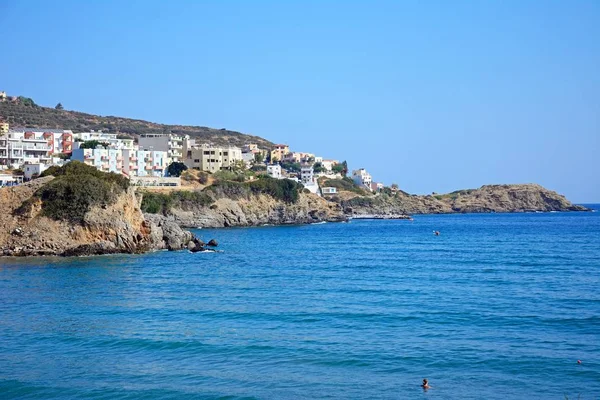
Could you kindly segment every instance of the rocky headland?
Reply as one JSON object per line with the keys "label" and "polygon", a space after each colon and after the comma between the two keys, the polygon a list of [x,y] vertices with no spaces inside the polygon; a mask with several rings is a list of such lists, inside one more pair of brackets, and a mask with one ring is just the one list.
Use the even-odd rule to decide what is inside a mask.
{"label": "rocky headland", "polygon": [[461,190],[446,194],[418,195],[412,195],[399,191],[395,193],[382,193],[375,195],[363,196],[355,193],[345,192],[333,198],[344,210],[346,214],[350,216],[375,214],[380,215],[460,213],[490,213],[539,212],[562,211],[589,211],[584,207],[573,204],[562,195],[536,184],[515,184],[513,185],[485,185],[478,189]]}
{"label": "rocky headland", "polygon": [[92,205],[82,214],[82,218],[76,222],[67,218],[58,218],[49,214],[44,205],[43,191],[56,179],[52,176],[46,176],[19,186],[0,189],[0,256],[77,256],[119,253],[140,253],[148,251],[163,249],[175,250],[196,247],[195,237],[191,233],[180,228],[174,220],[161,216],[145,217],[140,208],[140,201],[132,188],[124,190],[114,196],[109,204],[104,203]]}

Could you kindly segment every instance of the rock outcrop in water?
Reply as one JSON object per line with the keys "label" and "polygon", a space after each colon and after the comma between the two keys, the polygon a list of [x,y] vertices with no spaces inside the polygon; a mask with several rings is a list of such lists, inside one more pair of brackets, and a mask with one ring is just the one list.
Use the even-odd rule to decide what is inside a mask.
{"label": "rock outcrop in water", "polygon": [[430,214],[449,213],[530,212],[537,211],[541,212],[560,211],[588,211],[585,207],[574,205],[563,196],[536,184],[519,184],[517,185],[487,185],[477,189],[463,190],[441,195],[411,195],[401,192],[394,195],[379,194],[374,196],[358,196],[354,194],[346,193],[341,194],[336,200],[344,209],[350,215],[381,214]]}
{"label": "rock outcrop in water", "polygon": [[[175,221],[162,216],[152,216],[146,219],[139,208],[139,201],[132,188],[117,196],[113,204],[106,206],[93,206],[86,212],[82,222],[77,224],[62,220],[53,219],[42,215],[42,201],[33,194],[54,178],[50,176],[41,178],[19,186],[0,189],[0,255],[9,256],[24,256],[45,255],[76,256],[120,253],[138,253],[160,249],[176,250],[185,248],[194,238],[190,232],[181,229]],[[24,212],[22,204],[28,205]]]}

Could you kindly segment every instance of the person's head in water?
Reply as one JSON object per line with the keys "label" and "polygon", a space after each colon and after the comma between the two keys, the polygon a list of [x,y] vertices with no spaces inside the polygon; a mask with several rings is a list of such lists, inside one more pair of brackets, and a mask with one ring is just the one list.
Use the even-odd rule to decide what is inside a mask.
{"label": "person's head in water", "polygon": [[423,379],[422,387],[425,388],[429,388],[428,381],[428,379],[424,378],[426,379]]}

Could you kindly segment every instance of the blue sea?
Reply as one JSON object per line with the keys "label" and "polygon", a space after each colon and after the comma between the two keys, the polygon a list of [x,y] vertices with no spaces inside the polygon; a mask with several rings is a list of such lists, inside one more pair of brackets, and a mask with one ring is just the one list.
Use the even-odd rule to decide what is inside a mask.
{"label": "blue sea", "polygon": [[[86,258],[0,259],[0,399],[11,399],[557,399],[600,399],[600,212],[415,216],[414,221],[358,221],[299,226],[196,230],[201,239],[217,238],[222,253],[159,252],[142,255],[123,255]],[[425,391],[419,386],[423,378],[428,378],[432,389]]]}

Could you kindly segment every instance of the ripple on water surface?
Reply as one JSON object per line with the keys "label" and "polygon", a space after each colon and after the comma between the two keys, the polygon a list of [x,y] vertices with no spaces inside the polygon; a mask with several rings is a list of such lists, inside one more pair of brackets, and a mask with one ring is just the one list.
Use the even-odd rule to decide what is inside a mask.
{"label": "ripple on water surface", "polygon": [[[269,398],[411,398],[428,397],[444,399],[573,398],[591,399],[600,396],[600,291],[600,213],[420,216],[411,221],[354,221],[350,223],[196,231],[203,239],[218,238],[224,253],[202,254],[160,252],[136,256],[113,256],[73,259],[3,259],[0,273],[0,397],[40,399],[57,398]],[[425,394],[418,385],[423,377],[429,378],[433,388]]]}

